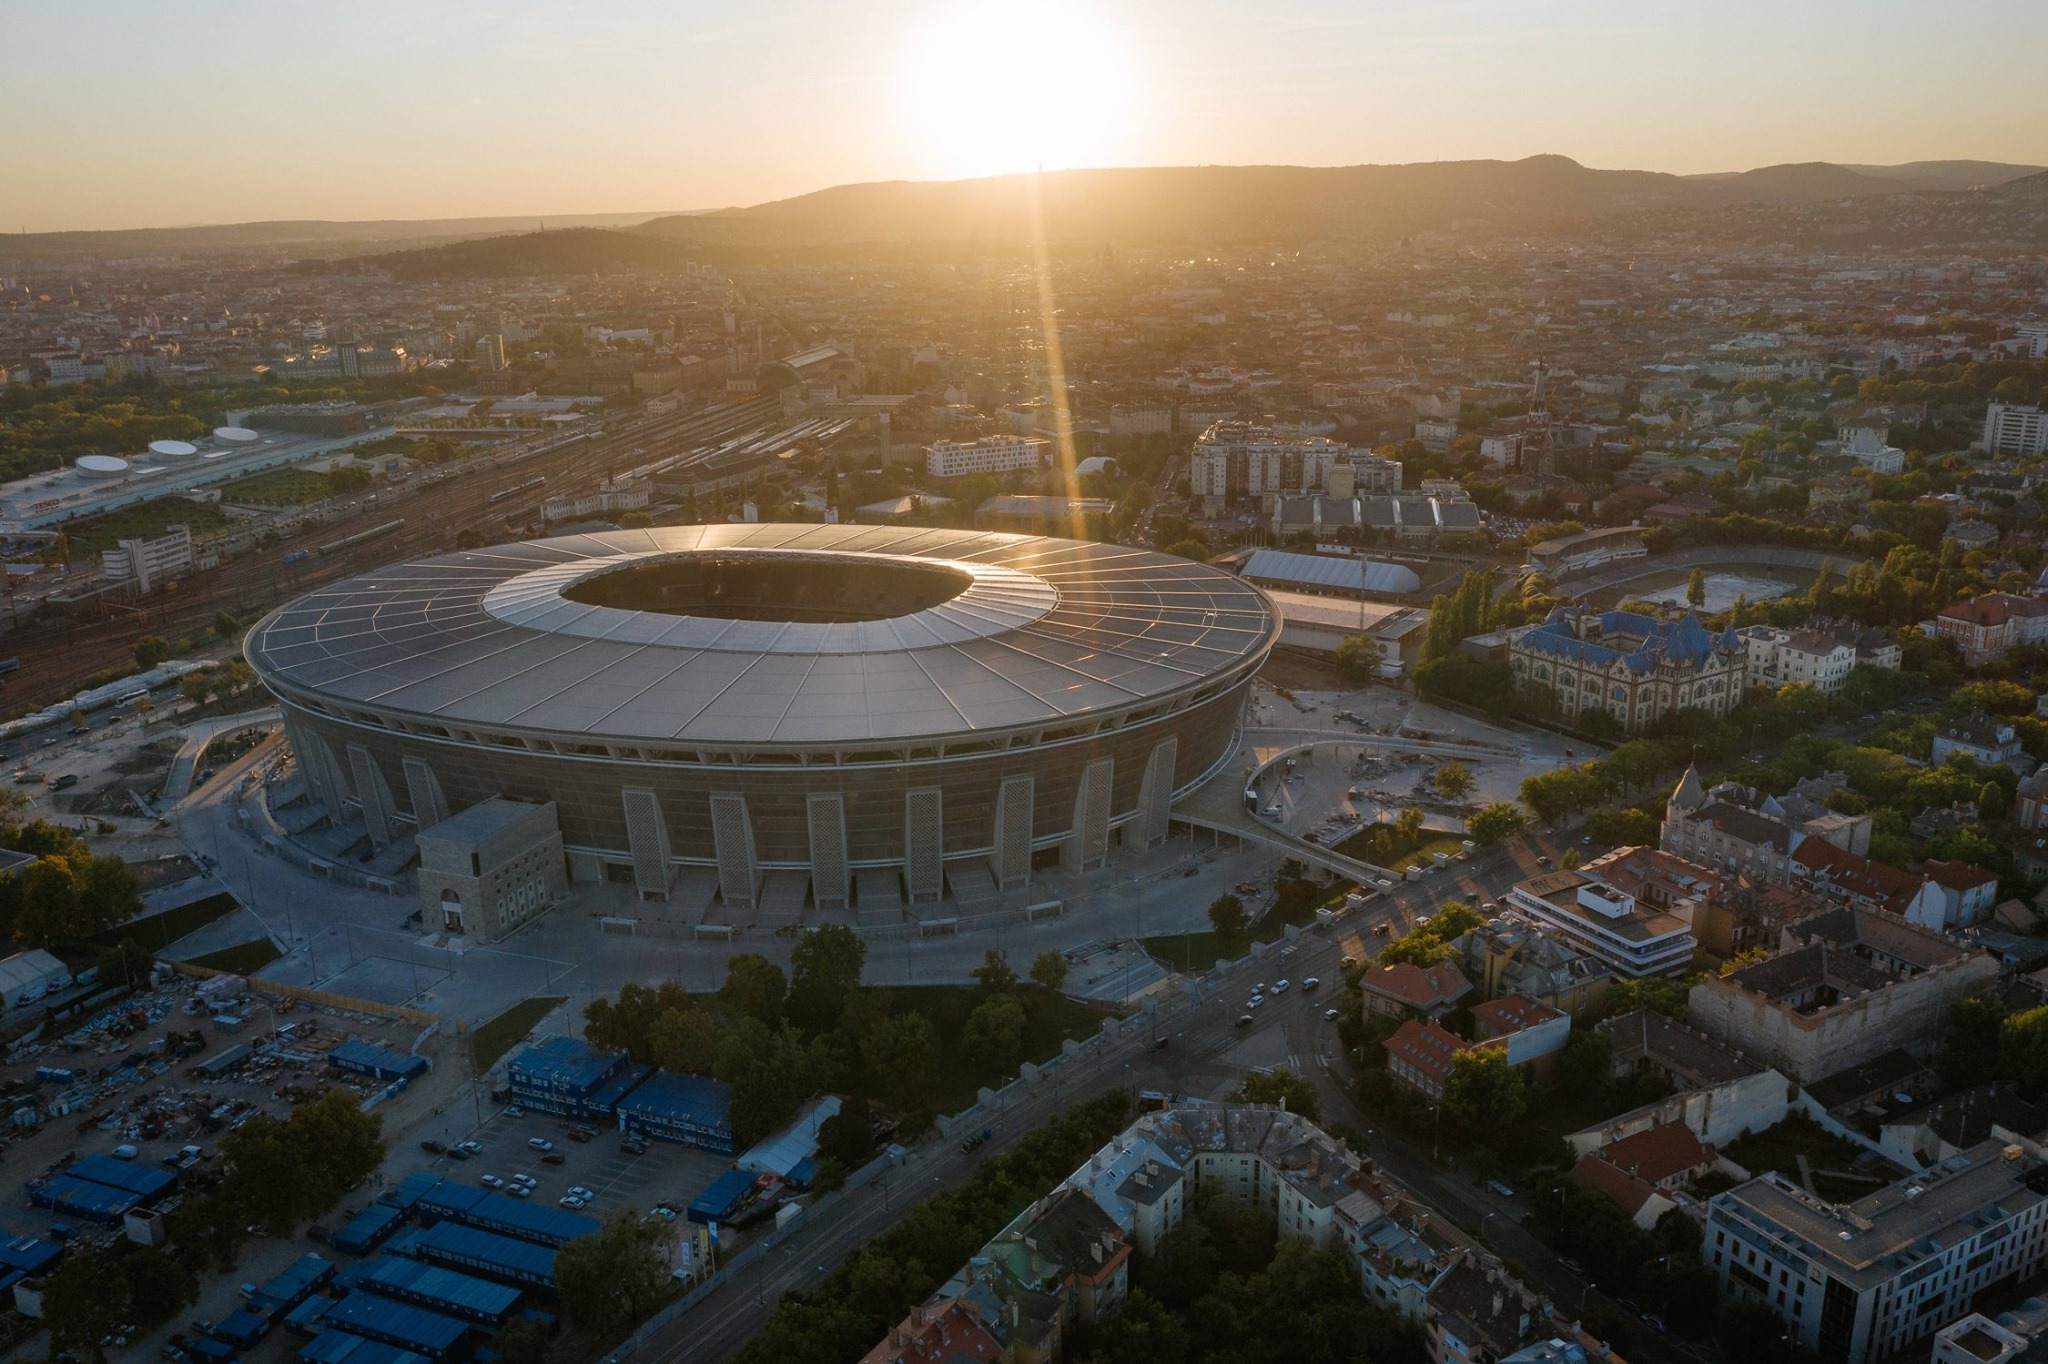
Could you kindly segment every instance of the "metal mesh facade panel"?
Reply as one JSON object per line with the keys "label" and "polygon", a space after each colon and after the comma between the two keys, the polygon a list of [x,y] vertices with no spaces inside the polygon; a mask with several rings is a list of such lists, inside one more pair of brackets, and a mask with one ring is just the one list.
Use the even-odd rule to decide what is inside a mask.
{"label": "metal mesh facade panel", "polygon": [[1072,832],[1066,856],[1070,866],[1089,868],[1101,865],[1107,859],[1109,828],[1116,766],[1113,759],[1105,757],[1089,762],[1084,770],[1075,798],[1072,819]]}
{"label": "metal mesh facade panel", "polygon": [[388,802],[384,795],[381,777],[369,752],[359,744],[349,744],[348,749],[349,766],[360,801],[366,829],[374,844],[380,847],[390,842]]}
{"label": "metal mesh facade panel", "polygon": [[742,794],[721,792],[709,796],[710,819],[722,894],[728,904],[756,908],[759,883],[758,865],[746,797]]}
{"label": "metal mesh facade panel", "polygon": [[905,797],[906,845],[904,870],[912,904],[937,902],[943,894],[943,797],[940,789],[930,787],[910,790]]}
{"label": "metal mesh facade panel", "polygon": [[450,814],[445,798],[431,768],[424,758],[409,756],[404,759],[403,766],[409,798],[418,828],[423,831],[445,821]]}
{"label": "metal mesh facade panel", "polygon": [[997,807],[994,853],[990,863],[998,886],[1005,889],[1026,884],[1030,879],[1034,811],[1033,778],[1028,773],[1006,777],[1001,784]]}
{"label": "metal mesh facade panel", "polygon": [[844,800],[836,793],[813,793],[806,798],[813,896],[820,909],[846,909],[850,904],[849,878]]}
{"label": "metal mesh facade panel", "polygon": [[642,788],[624,788],[621,793],[627,836],[637,889],[644,895],[656,895],[666,898],[670,884],[670,853],[666,827],[657,792]]}
{"label": "metal mesh facade panel", "polygon": [[1147,764],[1139,801],[1139,818],[1134,827],[1142,846],[1149,847],[1163,841],[1169,832],[1171,804],[1174,789],[1178,740],[1169,735],[1155,744]]}

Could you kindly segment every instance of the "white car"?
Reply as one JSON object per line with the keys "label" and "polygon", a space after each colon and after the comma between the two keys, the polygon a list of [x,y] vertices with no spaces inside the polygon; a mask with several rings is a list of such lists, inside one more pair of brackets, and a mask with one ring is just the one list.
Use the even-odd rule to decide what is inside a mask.
{"label": "white car", "polygon": [[1263,1006],[1265,1000],[1263,996],[1254,995],[1247,1002],[1247,1008],[1255,1010]]}
{"label": "white car", "polygon": [[542,1152],[554,1150],[554,1144],[551,1140],[540,1137],[531,1137],[527,1143],[530,1148]]}
{"label": "white car", "polygon": [[578,1185],[569,1187],[568,1192],[571,1196],[580,1197],[587,1200],[593,1199],[597,1196],[594,1190]]}
{"label": "white car", "polygon": [[507,1195],[517,1198],[524,1199],[531,1196],[533,1189],[529,1186],[515,1183],[508,1186],[504,1191]]}
{"label": "white car", "polygon": [[1338,1020],[1340,1016],[1340,1012],[1337,1008],[1326,1009],[1324,1016],[1327,1021],[1334,1022]]}
{"label": "white car", "polygon": [[521,1173],[511,1177],[511,1183],[531,1189],[537,1187],[538,1181],[533,1175]]}
{"label": "white car", "polygon": [[1284,994],[1290,987],[1290,981],[1284,978],[1277,981],[1274,985],[1272,992],[1275,995]]}
{"label": "white car", "polygon": [[505,1180],[494,1174],[484,1174],[479,1177],[479,1183],[488,1188],[495,1189],[501,1189],[505,1187]]}
{"label": "white car", "polygon": [[587,1199],[573,1195],[566,1195],[558,1200],[558,1205],[567,1209],[581,1209],[587,1205]]}

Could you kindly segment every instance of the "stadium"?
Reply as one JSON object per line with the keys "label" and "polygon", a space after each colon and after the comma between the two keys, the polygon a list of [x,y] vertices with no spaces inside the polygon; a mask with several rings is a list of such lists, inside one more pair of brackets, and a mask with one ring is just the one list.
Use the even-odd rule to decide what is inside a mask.
{"label": "stadium", "polygon": [[552,803],[570,881],[630,883],[644,899],[664,899],[686,867],[712,868],[726,905],[757,906],[765,877],[800,872],[818,909],[853,908],[858,887],[887,883],[912,905],[939,902],[955,877],[1003,890],[1028,884],[1034,867],[1100,865],[1114,843],[1147,846],[1166,837],[1171,803],[1229,761],[1249,685],[1276,641],[1280,622],[1259,588],[1201,563],[1106,543],[910,527],[759,524],[628,530],[511,544],[387,566],[328,586],[277,610],[249,633],[246,657],[277,697],[310,791],[337,825],[358,819],[381,847],[503,796],[525,811]]}

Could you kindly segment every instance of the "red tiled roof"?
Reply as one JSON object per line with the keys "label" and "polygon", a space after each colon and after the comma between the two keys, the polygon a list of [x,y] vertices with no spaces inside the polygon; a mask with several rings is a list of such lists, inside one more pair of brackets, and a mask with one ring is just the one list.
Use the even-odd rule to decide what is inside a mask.
{"label": "red tiled roof", "polygon": [[1949,889],[1960,891],[1969,891],[1997,881],[1996,875],[1966,862],[1929,860],[1922,863],[1921,870],[1926,877]]}
{"label": "red tiled roof", "polygon": [[1454,963],[1445,960],[1424,969],[1411,963],[1399,963],[1367,972],[1360,980],[1360,989],[1424,1010],[1440,1005],[1451,1005],[1470,991],[1471,987]]}
{"label": "red tiled roof", "polygon": [[1472,1013],[1477,1032],[1483,1039],[1495,1039],[1519,1032],[1551,1019],[1564,1016],[1560,1011],[1524,995],[1511,995],[1473,1006]]}
{"label": "red tiled roof", "polygon": [[1579,1186],[1590,1191],[1604,1192],[1613,1198],[1631,1218],[1657,1191],[1648,1183],[1607,1162],[1598,1151],[1583,1155],[1572,1170],[1572,1178]]}
{"label": "red tiled roof", "polygon": [[1383,1045],[1390,1055],[1402,1060],[1419,1072],[1430,1077],[1440,1084],[1449,1076],[1455,1056],[1467,1049],[1467,1042],[1433,1022],[1409,1021],[1404,1023]]}
{"label": "red tiled roof", "polygon": [[1622,1138],[1600,1149],[1598,1153],[1618,1168],[1654,1185],[1711,1161],[1714,1153],[1684,1123],[1673,1122]]}
{"label": "red tiled roof", "polygon": [[1920,891],[1925,882],[1923,878],[1840,848],[1816,836],[1802,840],[1792,859],[1810,873],[1826,871],[1829,884],[1884,903],[1887,907],[1903,911]]}
{"label": "red tiled roof", "polygon": [[1941,618],[1987,627],[1996,626],[2013,617],[2036,617],[2048,613],[2048,604],[2032,598],[2005,593],[1990,593],[1965,602],[1954,603],[1939,612]]}
{"label": "red tiled roof", "polygon": [[984,1326],[973,1309],[956,1300],[937,1312],[924,1305],[914,1309],[877,1345],[862,1358],[861,1364],[954,1364],[958,1361],[996,1361],[1003,1357],[1003,1347]]}

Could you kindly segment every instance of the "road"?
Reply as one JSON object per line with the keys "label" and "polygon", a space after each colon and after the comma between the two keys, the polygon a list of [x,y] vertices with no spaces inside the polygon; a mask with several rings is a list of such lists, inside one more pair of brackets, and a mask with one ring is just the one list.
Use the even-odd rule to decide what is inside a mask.
{"label": "road", "polygon": [[[1562,845],[1522,836],[1435,879],[1406,886],[1332,928],[1306,931],[1265,966],[1239,972],[1223,987],[1209,987],[1203,997],[1161,1016],[1156,1029],[1167,1045],[1154,1051],[1154,1030],[1144,1028],[1103,1042],[1100,1055],[989,1119],[997,1135],[980,1153],[965,1156],[952,1141],[932,1139],[876,1184],[838,1198],[784,1246],[723,1276],[710,1296],[627,1359],[679,1364],[724,1360],[759,1331],[783,1294],[817,1289],[853,1250],[888,1227],[914,1202],[967,1179],[987,1151],[1001,1151],[1069,1105],[1117,1087],[1156,1090],[1186,1097],[1222,1098],[1253,1068],[1287,1066],[1318,1081],[1328,1115],[1354,1114],[1359,1127],[1374,1126],[1343,1090],[1344,1063],[1334,1023],[1325,1018],[1341,978],[1340,957],[1366,954],[1374,921],[1387,918],[1400,927],[1448,897],[1496,896],[1511,880],[1535,873],[1537,855],[1561,851]],[[1500,1251],[1545,1279],[1536,1286],[1571,1304],[1569,1274],[1547,1251],[1455,1176],[1438,1171],[1423,1154],[1420,1162],[1387,1167],[1462,1221],[1483,1220]],[[1284,977],[1291,987],[1254,1010],[1246,1006],[1253,981],[1273,986]],[[1645,1354],[1655,1364],[1698,1364],[1680,1357]],[[1300,982],[1318,977],[1322,988],[1309,992]]]}

